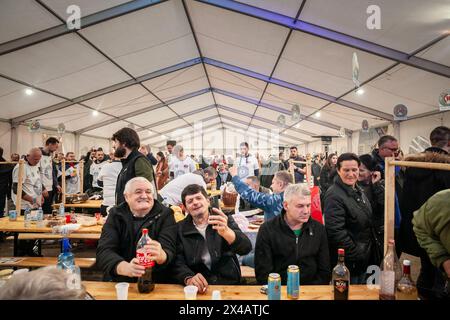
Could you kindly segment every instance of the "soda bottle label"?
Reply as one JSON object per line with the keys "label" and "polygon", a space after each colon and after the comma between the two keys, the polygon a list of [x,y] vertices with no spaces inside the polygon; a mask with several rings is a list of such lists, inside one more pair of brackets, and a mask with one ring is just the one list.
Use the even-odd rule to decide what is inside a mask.
{"label": "soda bottle label", "polygon": [[139,250],[136,252],[136,256],[138,260],[140,265],[147,267],[145,268],[152,267],[155,265],[155,262],[151,260],[150,261],[150,257],[149,253],[144,250]]}
{"label": "soda bottle label", "polygon": [[339,280],[334,280],[334,299],[337,300],[348,300],[349,281],[347,280],[337,279]]}

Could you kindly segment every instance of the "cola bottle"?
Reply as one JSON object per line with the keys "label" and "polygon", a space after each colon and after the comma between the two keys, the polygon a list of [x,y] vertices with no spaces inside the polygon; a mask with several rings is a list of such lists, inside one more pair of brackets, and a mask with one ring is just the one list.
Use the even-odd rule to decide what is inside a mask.
{"label": "cola bottle", "polygon": [[145,245],[149,244],[151,240],[148,234],[148,229],[143,228],[142,231],[142,236],[138,242],[136,252],[136,256],[138,260],[140,265],[145,266],[145,271],[144,275],[138,278],[138,289],[139,293],[147,293],[151,292],[154,288],[154,283],[152,277],[152,270],[156,262],[150,260],[150,256],[149,252],[145,249]]}

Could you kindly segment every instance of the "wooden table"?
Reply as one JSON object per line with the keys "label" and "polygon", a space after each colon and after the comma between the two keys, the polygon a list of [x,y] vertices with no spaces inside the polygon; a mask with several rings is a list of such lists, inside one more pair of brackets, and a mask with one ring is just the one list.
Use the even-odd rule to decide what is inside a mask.
{"label": "wooden table", "polygon": [[[69,208],[76,208],[95,209],[100,209],[101,206],[103,202],[103,200],[87,200],[87,201],[82,203],[72,204],[67,203],[64,205],[67,212]],[[58,203],[56,203],[52,205],[54,208],[58,208],[60,204]]]}
{"label": "wooden table", "polygon": [[[248,286],[242,285],[240,286],[216,285],[211,287],[210,285],[205,295],[197,295],[197,300],[211,300],[212,290],[220,290],[221,294],[223,300],[268,300],[267,295],[261,294],[260,291],[261,286]],[[148,294],[138,294],[137,283],[131,283],[128,295],[128,300],[185,300],[184,295],[183,286],[170,284],[156,284],[154,291]],[[102,300],[116,300],[115,282],[99,282],[85,281],[83,283],[87,290],[95,299]],[[331,286],[326,285],[320,286],[300,286],[300,296],[299,300],[332,300],[333,298]],[[371,290],[365,285],[351,285],[349,292],[349,300],[379,300],[379,291],[378,287]],[[287,300],[286,286],[282,286],[282,291],[281,300]]]}
{"label": "wooden table", "polygon": [[[23,257],[20,261],[12,262],[0,263],[0,267],[16,267],[33,268],[37,268],[54,265],[57,265],[57,257]],[[90,268],[95,265],[96,259],[94,258],[75,258],[75,264],[81,268]]]}
{"label": "wooden table", "polygon": [[[24,216],[19,216],[16,221],[9,221],[9,217],[0,218],[0,231],[13,233],[14,237],[14,256],[17,256],[18,238],[18,233],[52,233],[52,228],[47,227],[43,228],[38,228],[36,225],[28,227],[24,226]],[[101,225],[94,225],[96,226],[82,227],[77,230],[73,231],[73,233],[88,234],[101,234],[103,226]]]}
{"label": "wooden table", "polygon": [[221,195],[221,191],[219,190],[207,190],[207,194],[212,197],[214,196],[218,196]]}

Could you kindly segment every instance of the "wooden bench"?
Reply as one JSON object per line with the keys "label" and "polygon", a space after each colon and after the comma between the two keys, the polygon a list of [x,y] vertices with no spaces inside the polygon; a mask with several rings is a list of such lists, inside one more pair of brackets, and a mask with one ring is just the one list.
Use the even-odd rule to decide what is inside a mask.
{"label": "wooden bench", "polygon": [[77,240],[99,240],[101,235],[102,234],[88,234],[76,233],[72,233],[66,236],[63,236],[59,234],[45,233],[20,233],[18,239],[21,240],[56,240],[66,238]]}
{"label": "wooden bench", "polygon": [[[57,258],[55,257],[10,257],[2,257],[2,259],[8,258],[13,259],[22,259],[15,262],[10,262],[0,263],[0,267],[11,267],[34,268],[38,268],[52,265],[56,266],[57,262]],[[81,268],[85,269],[90,268],[94,266],[96,262],[96,258],[75,258],[75,264]]]}
{"label": "wooden bench", "polygon": [[241,266],[241,277],[244,278],[256,278],[255,273],[255,269],[248,266]]}

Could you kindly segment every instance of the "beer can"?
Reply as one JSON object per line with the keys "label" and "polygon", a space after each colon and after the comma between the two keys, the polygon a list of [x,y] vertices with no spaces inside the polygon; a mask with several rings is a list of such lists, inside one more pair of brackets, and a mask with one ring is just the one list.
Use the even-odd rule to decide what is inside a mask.
{"label": "beer can", "polygon": [[291,265],[288,267],[287,274],[287,298],[290,299],[298,299],[299,297],[300,275],[300,271],[298,266],[296,265]]}
{"label": "beer can", "polygon": [[15,210],[11,210],[8,212],[9,220],[12,221],[16,221],[17,219],[17,211]]}
{"label": "beer can", "polygon": [[268,300],[280,300],[281,298],[281,278],[279,274],[277,273],[270,273],[268,279]]}

